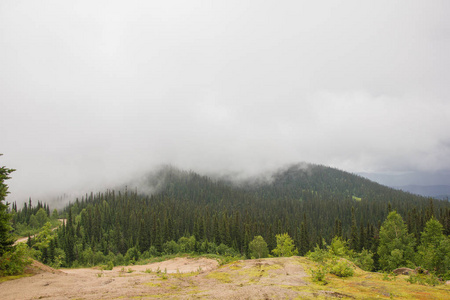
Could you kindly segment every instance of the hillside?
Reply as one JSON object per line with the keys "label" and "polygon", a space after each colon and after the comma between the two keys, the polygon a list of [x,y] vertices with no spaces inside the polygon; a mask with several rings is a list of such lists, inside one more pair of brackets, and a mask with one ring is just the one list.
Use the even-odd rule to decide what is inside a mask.
{"label": "hillside", "polygon": [[[190,171],[184,171],[171,167],[163,168],[126,185],[123,189],[89,194],[72,202],[63,212],[68,222],[59,228],[54,236],[43,238],[44,242],[34,241],[30,243],[39,253],[41,261],[58,266],[85,266],[111,262],[116,265],[163,254],[186,253],[208,253],[251,258],[249,244],[255,236],[262,236],[270,252],[277,246],[276,235],[286,233],[292,238],[299,255],[303,255],[324,241],[329,244],[332,238],[337,236],[349,241],[350,248],[357,253],[365,249],[374,253],[374,268],[378,269],[377,249],[379,244],[379,231],[390,210],[396,210],[407,224],[407,228],[419,246],[421,234],[427,221],[433,216],[442,224],[444,235],[450,234],[450,203],[421,197],[386,187],[350,173],[318,165],[299,164],[262,176],[239,181],[230,177],[209,177]],[[31,219],[20,211],[14,215],[19,219]]]}
{"label": "hillside", "polygon": [[218,267],[217,261],[209,259],[184,257],[172,260],[139,266],[117,267],[112,270],[88,269],[61,269],[58,273],[43,265],[39,270],[39,275],[0,283],[0,295],[2,299],[39,299],[43,298],[56,299],[207,299],[321,299],[330,298],[363,299],[446,299],[450,292],[450,286],[446,285],[433,287],[407,283],[408,276],[401,275],[389,280],[383,280],[383,274],[365,272],[357,268],[354,277],[343,279],[330,274],[327,275],[328,285],[320,285],[311,280],[310,271],[315,268],[316,264],[303,257],[273,258],[238,261]]}

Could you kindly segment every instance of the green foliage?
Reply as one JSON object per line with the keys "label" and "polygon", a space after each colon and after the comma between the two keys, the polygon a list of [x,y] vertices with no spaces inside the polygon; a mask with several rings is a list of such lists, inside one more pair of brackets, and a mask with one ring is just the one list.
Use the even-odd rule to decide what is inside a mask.
{"label": "green foliage", "polygon": [[175,254],[179,252],[180,248],[178,244],[174,241],[172,240],[163,244],[163,252],[166,254]]}
{"label": "green foliage", "polygon": [[374,263],[373,254],[368,250],[364,249],[359,253],[355,252],[351,258],[349,259],[353,262],[359,267],[364,270],[367,271],[373,271],[374,267]]}
{"label": "green foliage", "polygon": [[417,249],[416,258],[416,263],[422,267],[439,276],[443,276],[450,271],[450,239],[443,234],[443,226],[433,216],[426,224],[421,236],[421,242]]}
{"label": "green foliage", "polygon": [[336,236],[337,237],[334,237],[329,247],[328,248],[330,255],[333,255],[337,257],[349,258],[353,255],[353,251],[349,249],[348,242],[341,238]]}
{"label": "green foliage", "polygon": [[385,281],[395,281],[397,278],[395,273],[391,272],[390,273],[384,272],[383,274],[383,278],[381,278]]}
{"label": "green foliage", "polygon": [[423,285],[434,286],[443,284],[445,283],[436,276],[432,274],[410,274],[406,281],[412,284],[419,284]]}
{"label": "green foliage", "polygon": [[101,269],[106,270],[112,270],[114,268],[114,264],[113,261],[110,260],[107,265],[106,265]]}
{"label": "green foliage", "polygon": [[440,243],[443,238],[444,238],[443,231],[443,226],[439,223],[440,222],[433,217],[426,223],[424,230],[421,235],[421,245],[425,246],[426,247],[432,245],[437,247]]}
{"label": "green foliage", "polygon": [[36,214],[35,216],[37,224],[37,226],[35,226],[39,228],[42,227],[49,221],[49,216],[48,218],[47,213],[45,209],[44,208],[40,208]]}
{"label": "green foliage", "polygon": [[179,248],[180,252],[185,253],[191,253],[195,251],[196,240],[194,236],[187,237],[183,236],[178,241]]}
{"label": "green foliage", "polygon": [[271,251],[277,256],[280,257],[289,257],[295,255],[299,254],[298,253],[297,249],[295,249],[294,241],[292,239],[288,234],[289,233],[286,233],[282,234],[278,234],[276,235],[277,247]]}
{"label": "green foliage", "polygon": [[345,260],[341,260],[336,263],[332,265],[330,269],[330,273],[335,275],[339,277],[349,277],[353,276],[354,272],[354,270],[352,266]]}
{"label": "green foliage", "polygon": [[4,203],[6,197],[8,193],[8,186],[3,182],[10,178],[9,174],[16,170],[12,169],[9,169],[5,167],[0,167],[0,258],[7,253],[11,253],[11,248],[14,242],[10,233],[11,230],[10,221],[11,216],[8,212],[8,204]]}
{"label": "green foliage", "polygon": [[269,251],[267,245],[267,244],[262,236],[255,236],[253,240],[249,243],[249,249],[251,257],[258,258],[264,258],[268,256],[269,255]]}
{"label": "green foliage", "polygon": [[322,250],[317,244],[316,246],[312,252],[310,250],[307,254],[307,257],[311,260],[315,262],[322,263],[324,263],[331,259],[333,256],[330,252],[329,250],[324,248]]}
{"label": "green foliage", "polygon": [[313,252],[309,252],[306,256],[313,261],[325,264],[330,264],[335,262],[339,258],[344,258],[349,260],[356,264],[360,268],[367,271],[373,271],[374,265],[373,255],[369,250],[364,249],[360,252],[356,252],[348,248],[348,242],[344,240],[340,237],[334,237],[330,245],[324,245],[326,248],[322,249],[317,246],[315,247]]}
{"label": "green foliage", "polygon": [[409,267],[413,266],[415,240],[412,234],[408,234],[407,227],[402,218],[395,210],[389,213],[387,218],[381,227],[380,232],[380,243],[377,251],[380,258],[379,260],[380,266],[383,270],[390,271],[399,267]]}
{"label": "green foliage", "polygon": [[22,274],[26,266],[32,262],[29,258],[28,251],[28,247],[24,244],[20,244],[11,248],[0,257],[0,276],[6,276],[13,275]]}
{"label": "green foliage", "polygon": [[[331,240],[334,235],[350,237],[350,242],[341,239],[332,241],[326,251],[314,253],[325,261],[338,257],[347,258],[366,270],[371,270],[373,265],[378,266],[378,256],[373,257],[371,252],[364,249],[376,250],[378,246],[379,224],[387,215],[386,203],[391,203],[391,207],[407,218],[407,227],[418,238],[429,215],[435,215],[444,227],[444,235],[450,234],[450,203],[443,201],[435,202],[431,208],[427,199],[393,190],[345,172],[320,166],[293,166],[274,174],[270,181],[237,185],[226,180],[216,180],[191,172],[185,172],[170,168],[148,178],[160,187],[156,193],[148,196],[129,190],[87,194],[80,199],[71,199],[71,204],[60,212],[62,216],[68,216],[67,224],[58,229],[48,243],[35,241],[36,253],[40,259],[48,260],[50,264],[56,263],[53,253],[64,252],[62,266],[70,266],[76,261],[80,267],[98,261],[104,264],[111,260],[118,264],[138,263],[137,258],[127,254],[130,249],[135,248],[142,253],[138,259],[147,259],[167,253],[209,254],[230,257],[241,255],[259,257],[251,248],[252,237],[261,236],[275,255],[295,255],[295,246],[290,253],[278,248],[277,237],[288,231],[292,237],[292,242],[302,255],[312,250],[312,245]],[[51,214],[48,206],[39,203],[32,206],[31,201],[20,210],[13,203],[12,208],[13,215],[12,222],[16,229],[30,227],[30,218],[34,223],[39,224],[37,215]],[[434,251],[443,257],[448,257],[444,239]],[[393,261],[405,259],[405,252],[393,252],[389,251]],[[352,201],[352,194],[361,197],[360,201]]]}
{"label": "green foliage", "polygon": [[327,265],[320,265],[320,266],[314,269],[311,269],[311,275],[314,282],[324,285],[328,283],[325,278],[329,271],[329,269]]}
{"label": "green foliage", "polygon": [[137,262],[136,261],[140,260],[139,259],[141,254],[138,249],[137,247],[133,247],[129,249],[128,250],[125,256],[125,260]]}

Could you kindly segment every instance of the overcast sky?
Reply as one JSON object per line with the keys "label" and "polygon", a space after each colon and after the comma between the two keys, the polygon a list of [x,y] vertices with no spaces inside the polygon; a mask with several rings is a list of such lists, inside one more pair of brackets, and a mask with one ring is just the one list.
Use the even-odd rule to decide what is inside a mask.
{"label": "overcast sky", "polygon": [[86,188],[88,192],[97,186],[119,181],[164,163],[198,171],[228,171],[254,173],[296,162],[320,163],[348,171],[389,174],[413,174],[449,172],[450,166],[450,1],[242,1],[65,1],[1,0],[0,5],[0,129],[0,164],[17,169],[10,181],[10,201]]}

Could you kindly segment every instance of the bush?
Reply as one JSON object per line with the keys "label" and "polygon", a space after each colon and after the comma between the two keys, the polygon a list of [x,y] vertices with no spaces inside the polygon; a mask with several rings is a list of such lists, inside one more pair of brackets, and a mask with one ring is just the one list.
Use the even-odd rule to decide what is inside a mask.
{"label": "bush", "polygon": [[171,240],[163,244],[163,250],[165,254],[175,254],[179,252],[179,246],[175,241]]}
{"label": "bush", "polygon": [[330,273],[340,277],[349,277],[353,276],[354,272],[353,268],[352,267],[347,261],[343,260],[340,261],[332,266],[330,272]]}
{"label": "bush", "polygon": [[443,281],[439,280],[439,278],[432,274],[426,274],[428,275],[422,274],[411,274],[407,280],[406,278],[406,281],[411,283],[412,284],[417,284],[433,286],[439,285],[444,283]]}
{"label": "bush", "polygon": [[325,279],[326,274],[328,273],[328,269],[326,265],[322,265],[316,269],[311,269],[311,273],[313,281],[324,285],[328,283]]}
{"label": "bush", "polygon": [[154,257],[159,256],[159,253],[156,247],[155,246],[151,246],[148,251],[151,257]]}
{"label": "bush", "polygon": [[306,255],[309,259],[315,262],[322,263],[326,262],[327,261],[332,258],[332,256],[328,250],[324,249],[320,249],[318,245],[314,248],[314,252],[310,252],[310,250]]}
{"label": "bush", "polygon": [[184,253],[191,253],[195,251],[195,247],[196,241],[195,236],[191,236],[189,237],[181,237],[178,241],[179,247],[181,252]]}
{"label": "bush", "polygon": [[24,270],[27,265],[31,264],[31,260],[29,259],[28,252],[28,246],[24,244],[19,244],[9,251],[6,251],[0,258],[0,276],[5,276],[23,274]]}
{"label": "bush", "polygon": [[139,249],[138,251],[137,247],[132,247],[127,250],[127,252],[125,256],[125,260],[128,261],[133,261],[135,262],[139,260],[140,254]]}
{"label": "bush", "polygon": [[104,270],[111,270],[114,268],[114,264],[113,261],[109,261],[107,265],[102,268]]}
{"label": "bush", "polygon": [[120,253],[116,255],[115,258],[114,265],[116,266],[120,265],[124,265],[125,260],[124,259],[123,255]]}
{"label": "bush", "polygon": [[372,271],[374,267],[373,253],[365,249],[364,249],[359,253],[354,253],[353,257],[351,259],[357,266],[366,271]]}

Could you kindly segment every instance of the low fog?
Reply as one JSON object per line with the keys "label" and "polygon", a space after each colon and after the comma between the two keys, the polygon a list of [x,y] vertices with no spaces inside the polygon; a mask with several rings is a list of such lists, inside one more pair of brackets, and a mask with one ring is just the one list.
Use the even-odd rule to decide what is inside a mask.
{"label": "low fog", "polygon": [[433,184],[449,184],[433,174],[449,174],[450,166],[450,55],[450,1],[104,1],[23,1],[5,0],[0,2],[0,151],[0,164],[17,170],[8,182],[10,189],[9,201],[44,200],[54,196],[99,190],[129,181],[165,164],[202,173],[229,174],[245,177],[270,171],[291,163],[306,162],[327,165],[351,172],[389,176],[404,175],[402,184],[418,184],[426,179]]}

